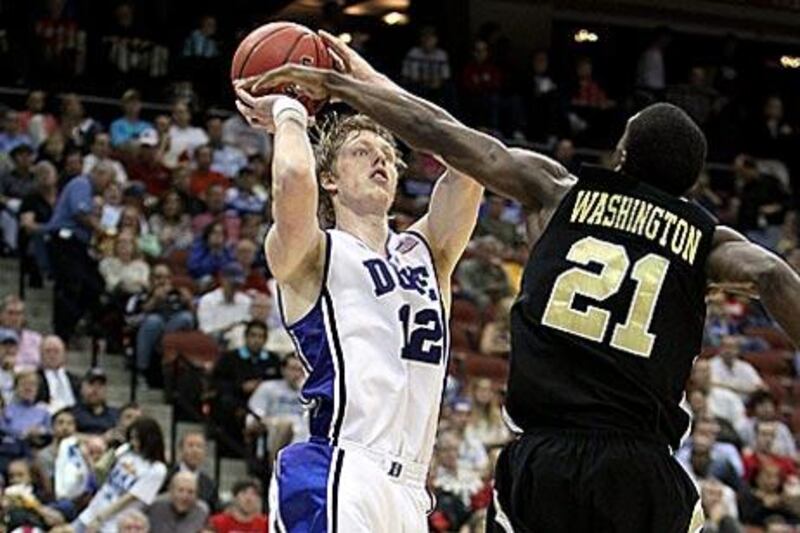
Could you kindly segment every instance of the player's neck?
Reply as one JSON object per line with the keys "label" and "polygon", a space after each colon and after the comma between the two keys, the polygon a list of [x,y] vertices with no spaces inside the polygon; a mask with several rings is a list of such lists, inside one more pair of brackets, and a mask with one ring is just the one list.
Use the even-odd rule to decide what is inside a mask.
{"label": "player's neck", "polygon": [[355,236],[374,252],[383,255],[388,237],[388,220],[387,215],[356,213],[345,210],[340,210],[336,215],[336,228]]}

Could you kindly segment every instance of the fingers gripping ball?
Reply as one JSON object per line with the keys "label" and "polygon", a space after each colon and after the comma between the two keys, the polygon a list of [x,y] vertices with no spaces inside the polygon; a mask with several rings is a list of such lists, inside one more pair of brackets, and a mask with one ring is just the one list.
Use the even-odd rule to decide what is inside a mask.
{"label": "fingers gripping ball", "polygon": [[[264,25],[251,32],[239,45],[234,55],[231,70],[231,81],[259,75],[288,63],[294,63],[321,68],[333,68],[333,60],[322,39],[309,29],[301,25],[287,22],[277,22]],[[270,92],[280,92],[298,99],[306,108],[311,116],[315,114],[325,105],[326,100],[316,100],[298,92],[291,84],[270,89]]]}

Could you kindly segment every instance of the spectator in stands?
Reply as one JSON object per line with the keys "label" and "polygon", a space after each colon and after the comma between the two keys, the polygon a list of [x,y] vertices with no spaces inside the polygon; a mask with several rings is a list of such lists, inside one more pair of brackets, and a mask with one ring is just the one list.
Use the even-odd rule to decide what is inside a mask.
{"label": "spectator in stands", "polygon": [[755,422],[755,443],[752,450],[745,450],[742,455],[745,471],[744,475],[745,479],[752,482],[759,470],[763,467],[765,463],[770,463],[779,467],[783,477],[797,474],[797,468],[793,457],[779,455],[773,452],[777,433],[777,426],[775,422]]}
{"label": "spectator in stands", "polygon": [[484,207],[477,225],[475,234],[478,236],[490,235],[496,238],[504,245],[510,247],[514,247],[519,241],[516,226],[503,218],[506,206],[506,202],[504,198],[498,195],[487,193],[485,197]]}
{"label": "spectator in stands", "polygon": [[727,335],[722,337],[719,353],[710,360],[710,367],[712,386],[725,388],[737,394],[745,401],[755,392],[766,388],[765,384],[753,366],[746,361],[740,359],[741,345],[742,339],[736,336]]}
{"label": "spectator in stands", "polygon": [[768,391],[761,390],[754,393],[751,397],[748,407],[753,416],[746,421],[741,427],[737,428],[744,444],[754,448],[756,440],[756,424],[763,422],[770,422],[774,424],[776,431],[772,452],[778,455],[796,457],[797,453],[797,447],[791,431],[785,423],[780,420],[778,410],[774,399]]}
{"label": "spectator in stands", "polygon": [[111,144],[109,133],[99,132],[94,137],[91,144],[90,153],[85,156],[83,160],[83,174],[89,174],[99,161],[107,162],[114,170],[115,179],[119,184],[124,185],[128,180],[127,174],[122,164],[116,158],[112,157]]}
{"label": "spectator in stands", "polygon": [[63,0],[50,0],[47,4],[46,12],[34,22],[34,33],[36,37],[31,52],[35,71],[38,76],[61,80],[67,82],[83,72],[85,66],[87,49],[86,34],[77,21],[65,8],[67,3]]}
{"label": "spectator in stands", "polygon": [[40,349],[41,353],[41,367],[38,371],[40,380],[36,401],[47,404],[51,413],[74,406],[80,396],[80,378],[66,369],[66,349],[60,338],[54,335],[48,335],[43,338]]}
{"label": "spectator in stands", "polygon": [[163,163],[165,147],[163,145],[167,138],[160,142],[157,131],[151,128],[142,131],[136,138],[134,154],[128,160],[126,164],[130,180],[144,184],[148,194],[157,197],[162,195],[170,186],[170,171]]}
{"label": "spectator in stands", "polygon": [[3,299],[2,308],[0,308],[0,327],[9,329],[16,333],[18,340],[18,348],[16,364],[17,367],[26,367],[34,369],[38,367],[40,363],[40,348],[42,337],[38,332],[25,328],[26,317],[24,301],[15,295],[8,295]]}
{"label": "spectator in stands", "polygon": [[797,523],[800,516],[800,503],[796,478],[789,483],[784,477],[779,466],[773,463],[766,462],[759,470],[755,478],[755,485],[753,489],[743,491],[739,499],[741,521],[748,525],[764,526],[768,518],[774,515],[780,516],[791,523]]}
{"label": "spectator in stands", "polygon": [[189,256],[187,266],[189,273],[194,279],[203,282],[218,275],[222,268],[235,260],[231,249],[225,242],[226,238],[224,226],[219,222],[214,222],[205,227],[202,237],[198,237],[193,244]]}
{"label": "spectator in stands", "polygon": [[719,443],[715,442],[711,435],[703,431],[694,430],[691,439],[691,443],[686,454],[687,447],[682,448],[683,453],[678,454],[678,459],[686,470],[695,480],[710,479],[718,479],[733,491],[738,491],[742,484],[740,476],[732,462],[720,451]]}
{"label": "spectator in stands", "polygon": [[128,437],[128,430],[137,420],[143,416],[142,408],[137,403],[133,402],[125,405],[119,409],[119,416],[116,425],[109,431],[103,435],[104,440],[112,450],[129,442]]}
{"label": "spectator in stands", "polygon": [[574,143],[569,138],[559,139],[552,156],[567,169],[571,173],[577,176],[580,169],[580,163],[576,158]]}
{"label": "spectator in stands", "polygon": [[462,444],[458,435],[453,432],[445,431],[439,435],[436,448],[436,467],[433,478],[432,484],[436,498],[440,503],[438,507],[444,518],[444,527],[438,531],[460,531],[462,526],[467,523],[472,514],[471,498],[483,488],[483,483],[477,472],[470,468],[464,466],[459,457],[459,451]]}
{"label": "spectator in stands", "polygon": [[205,144],[197,147],[194,152],[195,169],[190,176],[190,190],[193,195],[199,197],[213,185],[217,185],[226,188],[230,185],[227,177],[219,172],[212,170],[213,154],[212,149],[209,145]]}
{"label": "spectator in stands", "polygon": [[300,391],[305,381],[305,373],[302,365],[296,354],[290,354],[282,361],[282,379],[278,380],[273,379],[262,381],[248,399],[248,412],[246,428],[248,434],[251,438],[265,433],[268,437],[267,448],[271,465],[279,450],[290,443],[305,440],[308,436],[308,422],[305,416],[305,409],[300,399]]}
{"label": "spectator in stands", "polygon": [[115,148],[138,140],[143,132],[154,127],[151,123],[145,121],[140,118],[141,106],[141,96],[138,90],[132,89],[128,89],[121,97],[123,116],[113,121],[110,127],[111,143]]}
{"label": "spectator in stands", "polygon": [[114,465],[105,482],[100,488],[85,510],[79,516],[76,527],[105,531],[116,531],[119,518],[127,511],[142,509],[153,503],[165,479],[167,471],[165,464],[163,435],[159,424],[150,417],[141,417],[132,424],[128,431],[128,445],[118,451]]}
{"label": "spectator in stands", "polygon": [[0,153],[9,153],[18,146],[24,144],[32,148],[34,144],[32,139],[28,133],[22,129],[18,111],[9,109],[4,112],[2,123],[2,128],[0,131]]}
{"label": "spectator in stands", "polygon": [[58,194],[58,172],[54,165],[47,161],[41,161],[34,166],[33,171],[35,178],[35,190],[23,198],[19,211],[20,231],[18,244],[24,255],[22,266],[29,276],[29,284],[33,287],[41,287],[43,283],[43,278],[50,275],[49,260],[46,241],[46,225],[52,215]]}
{"label": "spectator in stands", "polygon": [[119,519],[117,529],[118,533],[148,533],[151,531],[149,518],[145,514],[138,510],[133,509],[124,513]]}
{"label": "spectator in stands", "polygon": [[755,160],[748,156],[743,154],[736,157],[733,164],[735,173],[737,192],[740,199],[737,221],[737,228],[744,233],[749,239],[770,249],[775,249],[780,238],[781,230],[786,211],[787,196],[780,182],[773,176],[760,174]]}
{"label": "spectator in stands", "polygon": [[131,295],[148,290],[150,271],[149,265],[141,259],[136,244],[135,237],[131,232],[126,230],[119,234],[115,240],[114,255],[103,259],[100,263],[99,270],[105,281],[107,292],[117,294],[126,301]]}
{"label": "spectator in stands", "polygon": [[64,160],[64,164],[63,168],[59,174],[59,191],[63,191],[68,182],[82,174],[83,162],[83,155],[80,149],[75,148],[66,150]]}
{"label": "spectator in stands", "polygon": [[513,297],[507,297],[500,300],[495,307],[494,315],[493,319],[485,324],[481,333],[480,344],[480,353],[488,355],[507,356],[510,351],[510,311],[514,301]]}
{"label": "spectator in stands", "polygon": [[797,141],[792,128],[785,117],[783,100],[778,95],[771,95],[765,100],[762,117],[750,130],[750,138],[746,144],[753,155],[760,158],[769,159],[775,159],[785,162],[791,161],[793,147]]}
{"label": "spectator in stands", "polygon": [[533,55],[531,71],[524,84],[524,101],[527,106],[526,112],[527,132],[529,138],[537,141],[554,140],[561,128],[563,120],[558,86],[549,71],[549,57],[546,51],[540,50]]}
{"label": "spectator in stands", "polygon": [[78,432],[74,415],[69,408],[63,408],[52,415],[52,433],[53,441],[45,448],[40,450],[37,454],[37,460],[46,475],[52,480],[54,479],[56,461],[59,451],[59,446],[64,440],[74,436]]}
{"label": "spectator in stands", "polygon": [[248,158],[257,157],[267,157],[271,152],[271,141],[269,136],[264,129],[251,127],[239,113],[233,113],[223,124],[223,140],[227,145],[237,147],[242,150]]}
{"label": "spectator in stands", "polygon": [[107,377],[105,371],[99,367],[95,367],[88,370],[82,382],[80,402],[75,406],[74,411],[79,433],[102,434],[114,428],[119,418],[119,411],[107,404]]}
{"label": "spectator in stands", "polygon": [[212,383],[216,392],[215,417],[224,428],[228,429],[227,433],[239,441],[243,440],[243,432],[245,424],[245,416],[249,398],[262,382],[267,379],[280,379],[281,360],[276,354],[268,352],[264,347],[268,334],[266,324],[254,321],[248,324],[245,333],[245,345],[238,349],[225,353],[216,363],[212,373]]}
{"label": "spectator in stands", "polygon": [[218,57],[220,53],[219,46],[215,37],[217,25],[216,17],[208,15],[201,17],[199,25],[187,38],[184,43],[182,55],[186,58],[200,58],[209,59]]}
{"label": "spectator in stands", "polygon": [[26,109],[19,114],[19,118],[22,130],[27,131],[33,141],[33,147],[37,148],[51,135],[58,130],[58,123],[54,116],[45,110],[47,95],[44,91],[38,90],[34,90],[29,93],[26,102]]}
{"label": "spectator in stands", "polygon": [[12,401],[7,404],[4,410],[4,417],[0,429],[26,440],[36,447],[41,447],[45,443],[44,439],[49,438],[51,431],[51,417],[48,411],[36,403],[36,397],[39,385],[39,377],[34,369],[18,372],[15,376],[15,393]]}
{"label": "spectator in stands", "polygon": [[224,131],[222,119],[216,116],[210,116],[206,122],[206,129],[209,140],[209,145],[213,151],[213,162],[211,166],[211,170],[222,174],[231,179],[235,178],[239,174],[240,170],[246,166],[248,162],[245,154],[240,148],[227,142],[224,137]]}
{"label": "spectator in stands", "polygon": [[193,297],[188,289],[174,287],[171,280],[171,271],[167,265],[159,264],[151,270],[150,289],[132,297],[127,306],[128,314],[139,316],[134,322],[140,325],[136,334],[136,369],[147,377],[150,384],[155,383],[150,372],[153,355],[165,333],[188,330],[194,328]]}
{"label": "spectator in stands", "polygon": [[14,165],[13,169],[0,176],[0,208],[2,208],[2,215],[0,221],[2,228],[2,236],[6,250],[13,251],[17,249],[18,231],[19,226],[18,219],[18,214],[22,199],[32,193],[35,189],[35,183],[32,169],[33,165],[33,150],[26,144],[20,144],[11,151],[10,155]]}
{"label": "spectator in stands", "polygon": [[738,510],[735,491],[715,479],[711,478],[700,481],[701,501],[706,520],[702,530],[707,533],[741,533],[741,528],[738,521]]}
{"label": "spectator in stands", "polygon": [[714,88],[709,83],[706,69],[700,66],[692,66],[687,83],[676,86],[668,91],[667,100],[683,109],[701,127],[705,128],[719,111],[721,103],[720,96]]}
{"label": "spectator in stands", "polygon": [[237,262],[242,266],[245,276],[245,280],[242,289],[246,291],[253,291],[265,293],[269,292],[266,279],[259,264],[257,264],[256,259],[258,255],[258,247],[253,241],[246,239],[242,239],[236,245],[234,256]]}
{"label": "spectator in stands", "polygon": [[152,233],[157,237],[162,251],[162,256],[168,256],[175,251],[189,248],[194,238],[191,225],[191,217],[186,213],[183,201],[179,193],[173,189],[167,192],[161,198],[156,212],[150,216],[149,223]]}
{"label": "spectator in stands", "polygon": [[488,455],[483,444],[477,435],[467,431],[470,420],[472,417],[472,405],[469,399],[458,399],[453,404],[448,429],[455,433],[459,438],[459,461],[461,466],[474,472],[478,477],[482,476],[489,465]]}
{"label": "spectator in stands", "polygon": [[662,96],[667,85],[667,81],[664,56],[664,52],[671,42],[671,34],[669,30],[665,28],[661,28],[657,32],[650,44],[641,55],[638,61],[636,73],[636,86],[650,98],[649,103],[658,99]]}
{"label": "spectator in stands", "polygon": [[421,30],[419,46],[412,47],[404,58],[402,66],[402,77],[411,87],[413,92],[431,100],[441,102],[444,95],[444,89],[451,76],[451,69],[448,55],[446,51],[438,47],[438,36],[436,30],[432,27],[426,27]]}
{"label": "spectator in stands", "polygon": [[725,419],[735,428],[741,426],[745,420],[745,409],[742,399],[732,391],[719,387],[713,386],[711,379],[710,361],[699,358],[692,367],[689,390],[696,388],[704,392],[706,396],[708,411],[711,416],[718,417]]}
{"label": "spectator in stands", "polygon": [[[268,351],[275,351],[270,347],[275,344],[274,340],[274,335],[277,329],[283,329],[283,325],[270,324],[270,315],[273,309],[271,300],[269,296],[263,292],[255,291],[250,291],[249,295],[251,299],[249,314],[249,318],[247,322],[242,322],[230,329],[225,338],[228,348],[235,350],[245,345],[245,332],[249,322],[256,321],[265,324],[269,333],[265,346]],[[294,346],[290,341],[291,348],[290,352],[294,350]],[[283,335],[289,335],[284,332]]]}
{"label": "spectator in stands", "polygon": [[62,134],[58,131],[50,136],[39,148],[37,160],[40,162],[47,161],[59,167],[63,166],[63,160],[66,148],[66,142]]}
{"label": "spectator in stands", "polygon": [[474,239],[470,244],[473,252],[470,257],[461,261],[456,271],[456,279],[464,295],[470,298],[481,308],[485,308],[490,304],[510,295],[511,290],[499,256],[501,244],[497,239],[491,236]]}
{"label": "spectator in stands", "polygon": [[253,169],[249,167],[243,167],[236,181],[236,186],[229,188],[226,192],[226,204],[228,208],[237,212],[241,217],[250,214],[260,215],[264,213],[266,198],[256,193],[257,180]]}
{"label": "spectator in stands", "polygon": [[[744,466],[739,451],[732,443],[719,441],[720,426],[715,419],[708,416],[701,416],[693,421],[691,437],[685,440],[675,455],[677,459],[685,465],[689,465],[695,439],[700,439],[709,447],[712,460],[729,463],[733,468],[736,474],[735,478],[738,479],[744,475]],[[730,485],[735,487],[735,482]]]}
{"label": "spectator in stands", "polygon": [[231,506],[223,512],[211,517],[210,522],[217,533],[262,533],[268,530],[267,516],[260,513],[262,496],[260,484],[254,480],[246,480],[235,483],[232,490],[234,500]]}
{"label": "spectator in stands", "polygon": [[206,503],[209,510],[213,513],[219,506],[217,485],[213,479],[202,470],[207,456],[207,442],[204,434],[199,431],[190,431],[182,436],[179,442],[179,461],[170,468],[169,476],[173,477],[178,473],[186,472],[195,476],[197,480],[197,495],[200,500]]}
{"label": "spectator in stands", "polygon": [[470,400],[472,404],[472,415],[464,433],[479,441],[488,449],[501,446],[509,440],[511,436],[503,420],[501,406],[501,401],[490,379],[486,378],[473,379],[470,388]]}
{"label": "spectator in stands", "polygon": [[34,468],[30,462],[19,459],[11,462],[8,466],[8,476],[9,486],[7,487],[0,503],[4,511],[4,526],[8,526],[8,531],[40,530],[65,523],[64,510],[56,501],[53,505],[45,505],[44,501],[50,497],[46,486],[47,482],[41,478],[39,470]]}
{"label": "spectator in stands", "polygon": [[593,67],[592,62],[588,57],[583,57],[578,60],[575,67],[577,80],[577,85],[571,100],[573,106],[604,110],[614,106],[616,104],[609,99],[605,91],[593,77]]}
{"label": "spectator in stands", "polygon": [[95,166],[90,174],[73,178],[67,185],[59,198],[47,227],[50,233],[50,257],[55,280],[53,319],[55,333],[67,343],[70,339],[77,323],[89,310],[95,310],[102,288],[102,279],[98,272],[96,263],[88,252],[93,233],[104,234],[103,229],[94,208],[94,195],[101,195],[114,177],[114,167],[104,162]]}
{"label": "spectator in stands", "polygon": [[92,118],[85,115],[85,111],[79,96],[73,93],[69,93],[62,96],[61,102],[60,119],[61,132],[68,143],[76,148],[83,149],[89,145],[89,140],[102,130],[102,125]]}
{"label": "spectator in stands", "polygon": [[0,328],[0,355],[3,357],[0,360],[0,394],[4,401],[5,406],[12,400],[14,392],[14,374],[17,357],[18,347],[18,338],[15,332],[11,330]]}
{"label": "spectator in stands", "polygon": [[[199,205],[199,209],[189,210],[190,213],[195,215],[192,220],[192,228],[195,236],[202,234],[205,229],[213,222],[222,222],[228,238],[230,238],[233,227],[233,222],[238,223],[235,213],[226,212],[225,199],[226,192],[224,187],[217,184],[209,187],[204,193],[202,201],[197,197],[181,192],[184,202],[188,202],[196,201]],[[231,213],[233,217],[229,216]]]}
{"label": "spectator in stands", "polygon": [[198,477],[191,472],[183,471],[175,474],[169,482],[169,492],[157,498],[148,508],[147,514],[152,526],[150,530],[154,533],[197,533],[206,522],[209,515],[209,509],[205,502],[198,499]]}
{"label": "spectator in stands", "polygon": [[462,96],[470,125],[487,128],[493,131],[498,131],[500,124],[500,91],[504,81],[503,71],[491,60],[488,42],[479,39],[474,42],[471,61],[465,65],[461,75]]}
{"label": "spectator in stands", "polygon": [[156,235],[151,232],[147,219],[143,212],[143,208],[139,206],[140,200],[139,194],[142,190],[136,191],[136,185],[131,185],[123,192],[123,208],[120,214],[119,221],[116,227],[116,233],[121,234],[127,231],[135,236],[135,246],[138,251],[151,258],[158,258],[161,254],[160,244]]}
{"label": "spectator in stands", "polygon": [[192,157],[196,147],[208,144],[208,138],[204,130],[191,125],[192,116],[187,101],[178,100],[173,106],[172,118],[173,122],[169,129],[169,147],[164,158],[164,164],[169,168],[173,168],[178,165],[179,160]]}

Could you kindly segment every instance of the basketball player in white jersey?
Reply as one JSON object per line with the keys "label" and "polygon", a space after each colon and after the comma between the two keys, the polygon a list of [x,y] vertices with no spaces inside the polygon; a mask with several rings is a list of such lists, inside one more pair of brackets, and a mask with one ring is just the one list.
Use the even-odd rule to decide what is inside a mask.
{"label": "basketball player in white jersey", "polygon": [[[250,123],[274,131],[272,205],[274,221],[265,243],[267,261],[278,282],[283,318],[309,376],[300,395],[310,410],[310,441],[285,448],[277,458],[271,497],[271,523],[277,532],[427,532],[426,515],[433,503],[424,486],[435,440],[449,351],[448,318],[451,274],[474,229],[483,188],[468,177],[449,171],[435,185],[428,213],[405,232],[395,233],[389,229],[388,216],[395,194],[401,162],[392,136],[363,114],[331,122],[321,137],[316,158],[307,132],[308,116],[300,102],[285,96],[256,97],[239,87],[237,106]],[[321,195],[332,202],[336,229],[322,230],[317,216]]]}

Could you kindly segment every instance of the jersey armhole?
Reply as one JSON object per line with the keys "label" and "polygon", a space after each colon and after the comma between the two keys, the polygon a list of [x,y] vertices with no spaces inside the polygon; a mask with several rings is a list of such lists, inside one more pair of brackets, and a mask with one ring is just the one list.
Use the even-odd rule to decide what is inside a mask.
{"label": "jersey armhole", "polygon": [[276,283],[277,295],[277,299],[280,317],[285,329],[289,330],[304,321],[319,306],[324,294],[327,292],[327,285],[330,267],[332,248],[332,239],[329,231],[325,230],[325,256],[322,275],[318,294],[313,304],[299,319],[295,320],[290,324],[287,319],[283,302],[282,292],[279,284]]}

